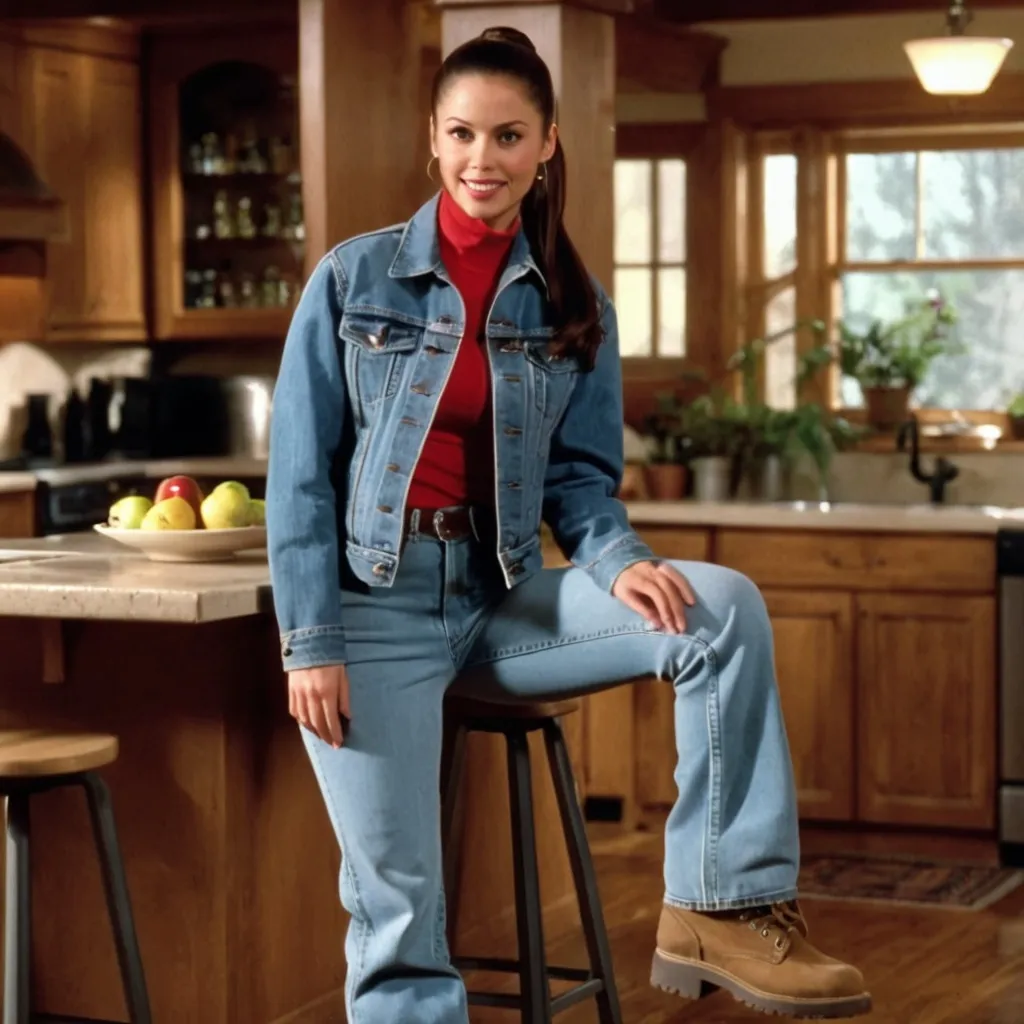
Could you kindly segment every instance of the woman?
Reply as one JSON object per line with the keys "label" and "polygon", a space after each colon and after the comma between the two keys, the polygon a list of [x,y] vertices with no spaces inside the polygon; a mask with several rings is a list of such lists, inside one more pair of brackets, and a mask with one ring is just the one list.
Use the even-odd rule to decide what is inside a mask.
{"label": "woman", "polygon": [[[623,465],[621,385],[615,309],[583,266],[562,225],[566,168],[557,135],[551,77],[527,37],[511,29],[492,29],[453,52],[436,74],[430,133],[442,190],[410,222],[343,242],[312,273],[288,334],[275,397],[267,502],[270,564],[290,700],[343,852],[340,896],[352,919],[346,940],[348,1021],[466,1024],[465,989],[449,961],[444,926],[438,790],[443,695],[457,673],[480,693],[510,699],[594,691],[642,673],[659,673],[674,684],[679,797],[667,823],[664,897],[652,978],[660,986],[696,997],[704,980],[763,1010],[802,1016],[851,1016],[871,1006],[859,972],[816,951],[795,906],[798,848],[794,786],[775,680],[770,626],[758,591],[747,579],[723,567],[660,561],[632,530],[616,493]],[[542,574],[538,529],[543,517],[576,567]]]}

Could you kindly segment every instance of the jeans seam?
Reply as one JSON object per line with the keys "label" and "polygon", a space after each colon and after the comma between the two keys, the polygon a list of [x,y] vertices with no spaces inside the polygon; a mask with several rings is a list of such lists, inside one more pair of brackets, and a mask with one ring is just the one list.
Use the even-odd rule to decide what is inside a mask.
{"label": "jeans seam", "polygon": [[[352,979],[351,993],[354,993],[358,980],[361,976],[365,960],[365,953],[372,930],[372,925],[363,902],[357,875],[352,869],[349,859],[345,852],[348,847],[339,815],[335,823],[339,833],[342,861],[342,871],[350,880],[358,916],[357,921],[350,921],[350,928],[354,922],[358,930],[356,963],[350,966],[349,974]],[[332,805],[336,805],[328,773],[322,767],[319,752],[314,742],[310,750],[313,767]],[[347,1009],[352,1024],[357,1024],[355,999],[346,997]],[[350,988],[347,977],[346,989]]]}
{"label": "jeans seam", "polygon": [[708,901],[709,888],[713,896],[713,900],[717,902],[720,886],[718,855],[719,835],[721,823],[721,795],[722,759],[721,732],[717,662],[713,649],[709,647],[704,653],[709,675],[706,696],[706,715],[709,748],[708,767],[708,817],[705,842],[702,846],[702,885],[704,900]]}
{"label": "jeans seam", "polygon": [[[612,636],[629,634],[665,637],[670,636],[652,628],[646,628],[635,625],[626,625],[588,633],[580,634],[511,647],[506,647],[490,651],[472,660],[466,667],[475,667],[489,662],[532,653],[542,650],[548,650]],[[707,648],[707,642],[693,635],[685,635],[683,638]]]}

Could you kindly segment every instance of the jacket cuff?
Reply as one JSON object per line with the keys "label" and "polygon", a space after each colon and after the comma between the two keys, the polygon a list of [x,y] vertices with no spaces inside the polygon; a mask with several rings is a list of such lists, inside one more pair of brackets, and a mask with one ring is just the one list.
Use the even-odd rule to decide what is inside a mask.
{"label": "jacket cuff", "polygon": [[339,626],[322,626],[316,627],[304,628],[281,634],[281,651],[283,668],[287,672],[301,669],[346,664],[346,642],[343,628]]}
{"label": "jacket cuff", "polygon": [[642,562],[659,560],[649,546],[641,540],[639,536],[631,532],[605,551],[594,561],[584,568],[598,587],[610,593],[620,574],[631,565]]}

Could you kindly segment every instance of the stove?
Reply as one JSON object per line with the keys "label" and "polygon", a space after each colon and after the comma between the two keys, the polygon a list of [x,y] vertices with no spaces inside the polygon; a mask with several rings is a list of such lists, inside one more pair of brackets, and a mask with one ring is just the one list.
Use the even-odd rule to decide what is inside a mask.
{"label": "stove", "polygon": [[152,485],[145,473],[144,464],[127,461],[72,464],[61,464],[51,460],[21,457],[0,462],[0,471],[31,472],[36,478],[36,504],[37,532],[43,536],[89,530],[96,524],[105,520],[111,505],[122,497],[138,493],[147,493]]}

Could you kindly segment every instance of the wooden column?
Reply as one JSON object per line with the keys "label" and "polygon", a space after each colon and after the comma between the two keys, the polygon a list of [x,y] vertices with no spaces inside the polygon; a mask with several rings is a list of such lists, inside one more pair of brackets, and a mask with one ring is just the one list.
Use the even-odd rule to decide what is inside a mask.
{"label": "wooden column", "polygon": [[424,191],[414,183],[424,175],[424,167],[414,167],[418,138],[427,134],[428,113],[419,102],[420,46],[411,6],[404,0],[374,0],[360,3],[349,0],[299,0],[300,120],[308,273],[326,251],[345,238],[409,219]]}

